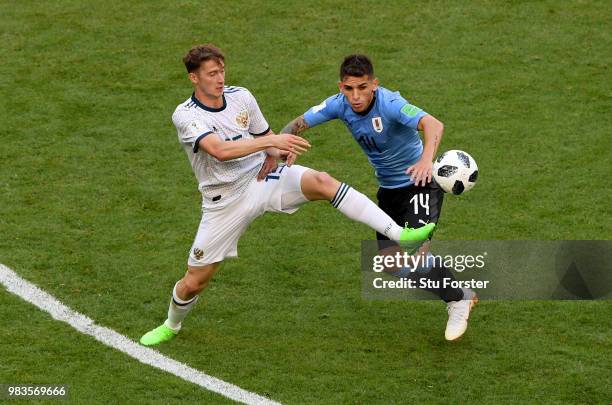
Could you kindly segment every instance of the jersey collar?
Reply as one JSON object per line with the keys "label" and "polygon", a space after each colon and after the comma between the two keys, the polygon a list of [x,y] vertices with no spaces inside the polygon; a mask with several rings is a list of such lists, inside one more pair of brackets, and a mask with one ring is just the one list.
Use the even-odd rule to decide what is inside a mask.
{"label": "jersey collar", "polygon": [[199,101],[195,96],[195,92],[191,95],[191,100],[199,107],[207,111],[212,112],[218,112],[223,111],[226,107],[227,105],[226,100],[224,95],[222,95],[223,103],[222,107],[217,108],[209,107]]}

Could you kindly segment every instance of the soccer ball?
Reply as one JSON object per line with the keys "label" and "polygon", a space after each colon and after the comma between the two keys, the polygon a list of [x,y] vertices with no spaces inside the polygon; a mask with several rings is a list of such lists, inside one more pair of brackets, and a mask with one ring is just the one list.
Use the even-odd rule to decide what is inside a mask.
{"label": "soccer ball", "polygon": [[474,186],[478,176],[478,168],[476,162],[468,153],[458,150],[449,150],[440,155],[433,164],[433,173],[436,183],[446,192],[458,195],[470,190]]}

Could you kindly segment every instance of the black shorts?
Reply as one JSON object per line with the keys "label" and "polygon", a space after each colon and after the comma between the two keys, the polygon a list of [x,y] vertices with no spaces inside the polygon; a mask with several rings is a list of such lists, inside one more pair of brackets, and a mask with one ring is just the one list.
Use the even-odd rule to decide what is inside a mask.
{"label": "black shorts", "polygon": [[[438,223],[442,206],[444,194],[443,190],[433,181],[424,186],[411,185],[406,187],[394,189],[380,188],[377,193],[378,205],[385,212],[398,224],[403,227],[406,223],[409,227],[415,228],[423,226],[425,224],[432,222]],[[385,236],[377,232],[377,240],[381,241],[390,239]]]}

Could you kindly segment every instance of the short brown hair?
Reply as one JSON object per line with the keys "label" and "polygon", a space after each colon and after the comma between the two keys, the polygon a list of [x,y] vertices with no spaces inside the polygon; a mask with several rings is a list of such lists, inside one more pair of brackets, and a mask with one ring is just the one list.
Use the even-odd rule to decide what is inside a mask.
{"label": "short brown hair", "polygon": [[365,55],[361,54],[354,54],[346,57],[341,65],[340,70],[340,80],[344,80],[345,76],[351,76],[356,77],[367,76],[371,79],[374,75],[374,69],[372,63],[369,58]]}
{"label": "short brown hair", "polygon": [[213,60],[219,63],[223,63],[225,59],[221,50],[212,44],[204,44],[200,45],[196,45],[191,48],[183,58],[183,62],[186,68],[189,73],[196,71],[202,63],[209,60]]}

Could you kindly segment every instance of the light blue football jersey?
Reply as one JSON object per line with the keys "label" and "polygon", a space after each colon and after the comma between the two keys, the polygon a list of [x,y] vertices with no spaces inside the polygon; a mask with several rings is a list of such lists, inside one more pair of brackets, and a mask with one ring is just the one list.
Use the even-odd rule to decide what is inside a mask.
{"label": "light blue football jersey", "polygon": [[330,120],[338,118],[342,120],[367,156],[369,161],[375,169],[375,174],[381,187],[388,188],[397,188],[414,184],[405,172],[407,168],[418,161],[422,154],[423,145],[417,129],[420,119],[428,114],[421,109],[409,103],[397,92],[393,92],[379,86],[375,93],[375,98],[369,109],[362,114],[354,112],[345,96],[341,93],[331,96],[322,103],[309,109],[303,117],[310,128]]}

